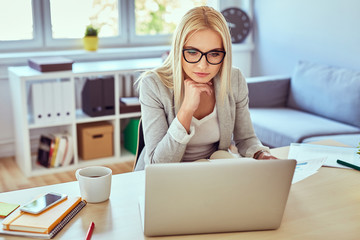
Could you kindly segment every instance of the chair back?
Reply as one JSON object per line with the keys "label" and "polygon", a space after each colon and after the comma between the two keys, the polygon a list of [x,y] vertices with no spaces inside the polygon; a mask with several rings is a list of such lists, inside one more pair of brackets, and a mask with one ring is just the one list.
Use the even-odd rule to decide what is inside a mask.
{"label": "chair back", "polygon": [[138,134],[137,143],[136,154],[133,168],[133,172],[135,170],[139,157],[142,151],[145,146],[144,138],[143,134],[142,121],[141,117],[139,122],[138,129]]}

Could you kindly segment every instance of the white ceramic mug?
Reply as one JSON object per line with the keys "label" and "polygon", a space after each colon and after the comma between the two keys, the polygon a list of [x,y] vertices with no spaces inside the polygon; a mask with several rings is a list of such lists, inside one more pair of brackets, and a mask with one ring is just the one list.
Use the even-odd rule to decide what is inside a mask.
{"label": "white ceramic mug", "polygon": [[80,192],[83,199],[90,203],[97,203],[105,201],[109,198],[111,188],[112,170],[109,168],[101,166],[90,166],[92,167],[87,167],[80,169],[76,171],[75,175],[79,183],[80,188]]}

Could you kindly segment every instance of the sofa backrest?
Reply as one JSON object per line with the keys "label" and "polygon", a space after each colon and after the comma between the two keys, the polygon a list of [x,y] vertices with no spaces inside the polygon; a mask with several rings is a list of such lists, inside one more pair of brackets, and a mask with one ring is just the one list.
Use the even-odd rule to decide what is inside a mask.
{"label": "sofa backrest", "polygon": [[295,68],[290,83],[290,91],[287,105],[289,107],[309,112],[321,116],[360,127],[360,72],[354,71],[347,69],[306,62],[299,62]]}

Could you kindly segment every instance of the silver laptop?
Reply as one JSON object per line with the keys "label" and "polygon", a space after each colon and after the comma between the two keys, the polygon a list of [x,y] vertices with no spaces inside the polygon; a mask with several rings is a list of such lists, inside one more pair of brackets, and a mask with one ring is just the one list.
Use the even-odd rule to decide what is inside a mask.
{"label": "silver laptop", "polygon": [[145,171],[146,175],[145,198],[139,200],[139,207],[143,222],[143,228],[145,236],[154,236],[211,233],[241,231],[264,230],[277,229],[281,223],[289,192],[296,164],[296,160],[256,160],[243,158],[234,160],[217,160],[206,162],[153,164],[146,167]]}

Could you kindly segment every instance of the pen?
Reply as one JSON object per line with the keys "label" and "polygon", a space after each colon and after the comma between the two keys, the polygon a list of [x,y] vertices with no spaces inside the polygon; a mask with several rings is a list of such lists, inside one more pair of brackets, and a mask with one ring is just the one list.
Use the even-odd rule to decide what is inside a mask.
{"label": "pen", "polygon": [[338,159],[337,162],[337,163],[342,165],[345,166],[352,168],[356,170],[360,171],[360,167],[349,163]]}
{"label": "pen", "polygon": [[85,240],[90,240],[93,232],[93,230],[95,226],[94,222],[91,222],[88,229],[88,232],[87,232]]}

